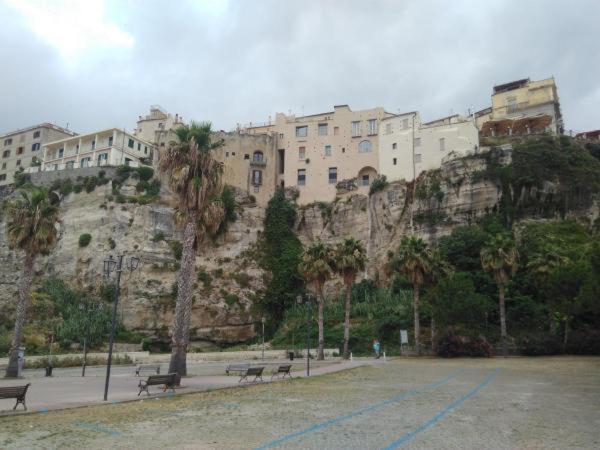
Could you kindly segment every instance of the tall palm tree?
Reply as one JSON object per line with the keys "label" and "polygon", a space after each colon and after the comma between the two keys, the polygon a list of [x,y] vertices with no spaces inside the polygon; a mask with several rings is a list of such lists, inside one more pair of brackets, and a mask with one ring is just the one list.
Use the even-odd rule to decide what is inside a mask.
{"label": "tall palm tree", "polygon": [[390,268],[407,277],[412,285],[413,289],[414,332],[415,338],[415,349],[417,354],[420,354],[420,289],[422,285],[426,283],[434,269],[433,258],[433,253],[422,239],[412,236],[403,238],[396,254],[392,254],[390,262]]}
{"label": "tall palm tree", "polygon": [[20,191],[20,197],[7,203],[5,209],[7,220],[6,226],[8,241],[11,248],[21,250],[24,255],[23,270],[19,283],[19,296],[16,310],[15,329],[12,341],[9,362],[6,372],[6,377],[16,377],[18,373],[18,349],[21,347],[31,284],[35,259],[37,255],[47,253],[57,240],[57,229],[56,225],[59,219],[59,213],[58,198],[44,188],[30,186],[29,188]]}
{"label": "tall palm tree", "polygon": [[[438,249],[436,249],[431,251],[431,271],[428,278],[430,283],[435,284],[439,282],[443,278],[450,276],[453,272],[453,268],[442,256]],[[430,326],[431,338],[431,347],[434,352],[436,349],[436,326],[434,314],[431,314],[431,322]]]}
{"label": "tall palm tree", "polygon": [[349,349],[350,311],[352,286],[358,273],[364,271],[367,260],[366,251],[361,241],[351,238],[346,239],[334,247],[332,256],[333,260],[333,268],[336,273],[342,277],[345,287],[345,311],[343,359],[349,359]]}
{"label": "tall palm tree", "polygon": [[507,352],[506,343],[507,336],[505,302],[505,287],[512,275],[517,271],[518,252],[512,235],[506,233],[502,233],[494,236],[483,246],[480,253],[482,266],[484,270],[492,275],[498,287],[500,317],[501,327],[501,337],[504,356]]}
{"label": "tall palm tree", "polygon": [[176,220],[183,228],[182,256],[177,282],[178,287],[172,336],[172,351],[169,369],[170,374],[175,372],[183,376],[187,375],[186,357],[188,344],[192,305],[192,295],[195,271],[196,250],[207,234],[217,232],[224,216],[224,208],[221,201],[223,164],[214,159],[213,151],[223,145],[223,140],[213,141],[211,126],[210,122],[192,122],[190,126],[184,125],[176,130],[178,142],[171,142],[167,150],[160,155],[159,168],[167,175],[169,187],[178,197],[178,204],[176,208]]}
{"label": "tall palm tree", "polygon": [[317,360],[324,360],[324,319],[323,314],[325,298],[323,292],[326,281],[330,279],[332,275],[332,250],[330,246],[319,241],[304,250],[301,261],[298,268],[300,273],[307,283],[314,285],[315,293],[318,305],[318,347]]}

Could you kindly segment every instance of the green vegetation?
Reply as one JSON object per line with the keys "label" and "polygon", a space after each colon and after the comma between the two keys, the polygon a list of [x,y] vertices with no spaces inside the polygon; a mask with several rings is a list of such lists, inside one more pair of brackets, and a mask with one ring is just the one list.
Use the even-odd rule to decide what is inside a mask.
{"label": "green vegetation", "polygon": [[159,242],[165,240],[165,236],[163,232],[161,231],[157,231],[151,239],[151,241],[155,242]]}
{"label": "green vegetation", "polygon": [[182,243],[180,241],[174,240],[169,242],[169,247],[170,245],[174,258],[178,261],[180,261],[182,257],[183,247]]}
{"label": "green vegetation", "polygon": [[369,195],[372,195],[377,192],[384,190],[389,184],[385,175],[381,175],[376,177],[371,184],[369,192]]}
{"label": "green vegetation", "polygon": [[230,223],[235,222],[237,219],[236,206],[234,188],[228,185],[225,185],[221,194],[221,201],[223,205],[224,211],[224,216],[222,221],[215,235],[220,235],[226,232]]}
{"label": "green vegetation", "polygon": [[87,233],[86,233],[79,235],[79,247],[84,248],[82,247],[87,247],[91,241],[92,237],[91,234]]}

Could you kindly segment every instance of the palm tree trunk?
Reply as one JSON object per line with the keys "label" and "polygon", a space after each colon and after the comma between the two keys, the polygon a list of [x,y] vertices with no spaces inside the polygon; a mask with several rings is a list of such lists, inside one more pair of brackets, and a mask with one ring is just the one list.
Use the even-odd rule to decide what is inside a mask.
{"label": "palm tree trunk", "polygon": [[436,352],[436,345],[435,341],[436,339],[436,335],[435,320],[432,316],[430,325],[431,329],[431,347],[432,351]]}
{"label": "palm tree trunk", "polygon": [[505,304],[504,291],[504,287],[503,283],[498,285],[499,293],[499,306],[500,312],[501,332],[502,350],[504,356],[507,356],[507,336],[506,319]]}
{"label": "palm tree trunk", "polygon": [[324,299],[321,293],[318,302],[318,347],[317,360],[324,360]]}
{"label": "palm tree trunk", "polygon": [[344,332],[343,359],[349,359],[349,342],[350,320],[351,293],[352,284],[346,284],[345,301],[345,311]]}
{"label": "palm tree trunk", "polygon": [[22,344],[23,332],[26,320],[26,316],[30,290],[33,274],[34,256],[25,254],[23,270],[19,285],[19,297],[16,309],[15,320],[15,329],[12,341],[9,363],[6,372],[6,377],[18,377],[18,351]]}
{"label": "palm tree trunk", "polygon": [[420,356],[420,322],[419,307],[420,297],[419,299],[420,294],[419,285],[414,284],[413,287],[413,298],[414,320],[415,347],[416,354]]}
{"label": "palm tree trunk", "polygon": [[169,373],[177,373],[181,376],[186,376],[187,372],[186,357],[189,338],[192,304],[192,297],[193,283],[195,272],[195,252],[194,245],[196,237],[196,220],[192,218],[185,226],[182,247],[182,253],[181,264],[177,282],[178,289],[172,335],[172,351],[169,369]]}
{"label": "palm tree trunk", "polygon": [[568,343],[569,323],[569,319],[567,318],[565,318],[564,323],[564,333],[563,348],[563,352],[566,352],[567,345]]}

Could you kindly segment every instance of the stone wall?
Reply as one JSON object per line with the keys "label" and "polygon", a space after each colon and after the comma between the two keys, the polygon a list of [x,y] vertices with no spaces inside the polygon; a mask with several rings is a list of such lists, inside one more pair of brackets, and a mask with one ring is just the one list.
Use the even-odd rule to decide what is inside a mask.
{"label": "stone wall", "polygon": [[29,174],[32,183],[39,186],[50,186],[55,181],[59,179],[65,179],[70,178],[73,182],[79,177],[88,177],[95,176],[97,177],[100,171],[104,172],[106,178],[114,178],[116,174],[116,167],[102,166],[104,167],[96,167],[78,168],[53,171],[42,171]]}

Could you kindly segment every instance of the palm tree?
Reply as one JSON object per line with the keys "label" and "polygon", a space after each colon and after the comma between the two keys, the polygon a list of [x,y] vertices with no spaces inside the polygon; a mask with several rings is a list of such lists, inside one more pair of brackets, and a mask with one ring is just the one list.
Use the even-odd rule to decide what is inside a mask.
{"label": "palm tree", "polygon": [[7,220],[6,226],[8,241],[11,248],[21,250],[24,255],[23,271],[19,284],[19,296],[16,310],[15,329],[12,341],[9,362],[6,372],[6,377],[16,377],[18,373],[18,349],[21,347],[31,284],[35,259],[37,255],[47,253],[57,240],[57,229],[56,225],[59,219],[59,209],[57,197],[44,188],[30,186],[29,188],[20,191],[20,197],[7,203],[5,208]]}
{"label": "palm tree", "polygon": [[323,311],[325,302],[323,291],[326,281],[330,279],[332,274],[332,250],[330,246],[319,241],[304,250],[298,269],[300,273],[307,283],[314,285],[318,306],[318,347],[317,360],[324,360],[324,322]]}
{"label": "palm tree", "polygon": [[190,126],[184,125],[176,130],[178,142],[171,142],[167,150],[160,156],[159,167],[166,174],[170,188],[178,197],[178,204],[176,208],[176,220],[184,228],[181,262],[177,283],[178,288],[172,336],[172,351],[169,369],[170,374],[175,372],[183,376],[187,375],[186,355],[188,346],[192,304],[192,293],[195,276],[196,250],[207,234],[217,232],[224,216],[224,208],[221,201],[223,164],[214,159],[213,151],[223,145],[223,140],[213,141],[210,122],[197,123],[193,121]]}
{"label": "palm tree", "polygon": [[501,337],[504,356],[507,352],[506,343],[507,335],[504,290],[511,276],[515,273],[517,268],[518,252],[514,240],[510,234],[502,233],[494,236],[483,246],[480,253],[482,266],[484,270],[492,275],[498,287],[501,330]]}
{"label": "palm tree", "polygon": [[336,273],[342,277],[345,287],[345,311],[343,359],[349,359],[349,349],[350,311],[352,286],[358,273],[364,271],[367,260],[365,249],[361,241],[351,238],[347,238],[334,248],[332,256],[333,260],[333,268]]}
{"label": "palm tree", "polygon": [[[430,283],[436,283],[443,278],[450,276],[453,272],[453,268],[442,256],[438,249],[431,251],[431,271],[428,278]],[[431,317],[430,333],[431,331],[431,347],[434,352],[436,349],[436,326],[434,314],[432,312]]]}
{"label": "palm tree", "polygon": [[434,257],[432,252],[421,238],[411,236],[403,238],[396,254],[392,254],[390,264],[390,268],[398,272],[403,275],[407,276],[413,287],[414,334],[415,336],[415,349],[417,354],[420,354],[420,289],[422,285],[426,283],[434,270],[434,265],[433,261]]}

